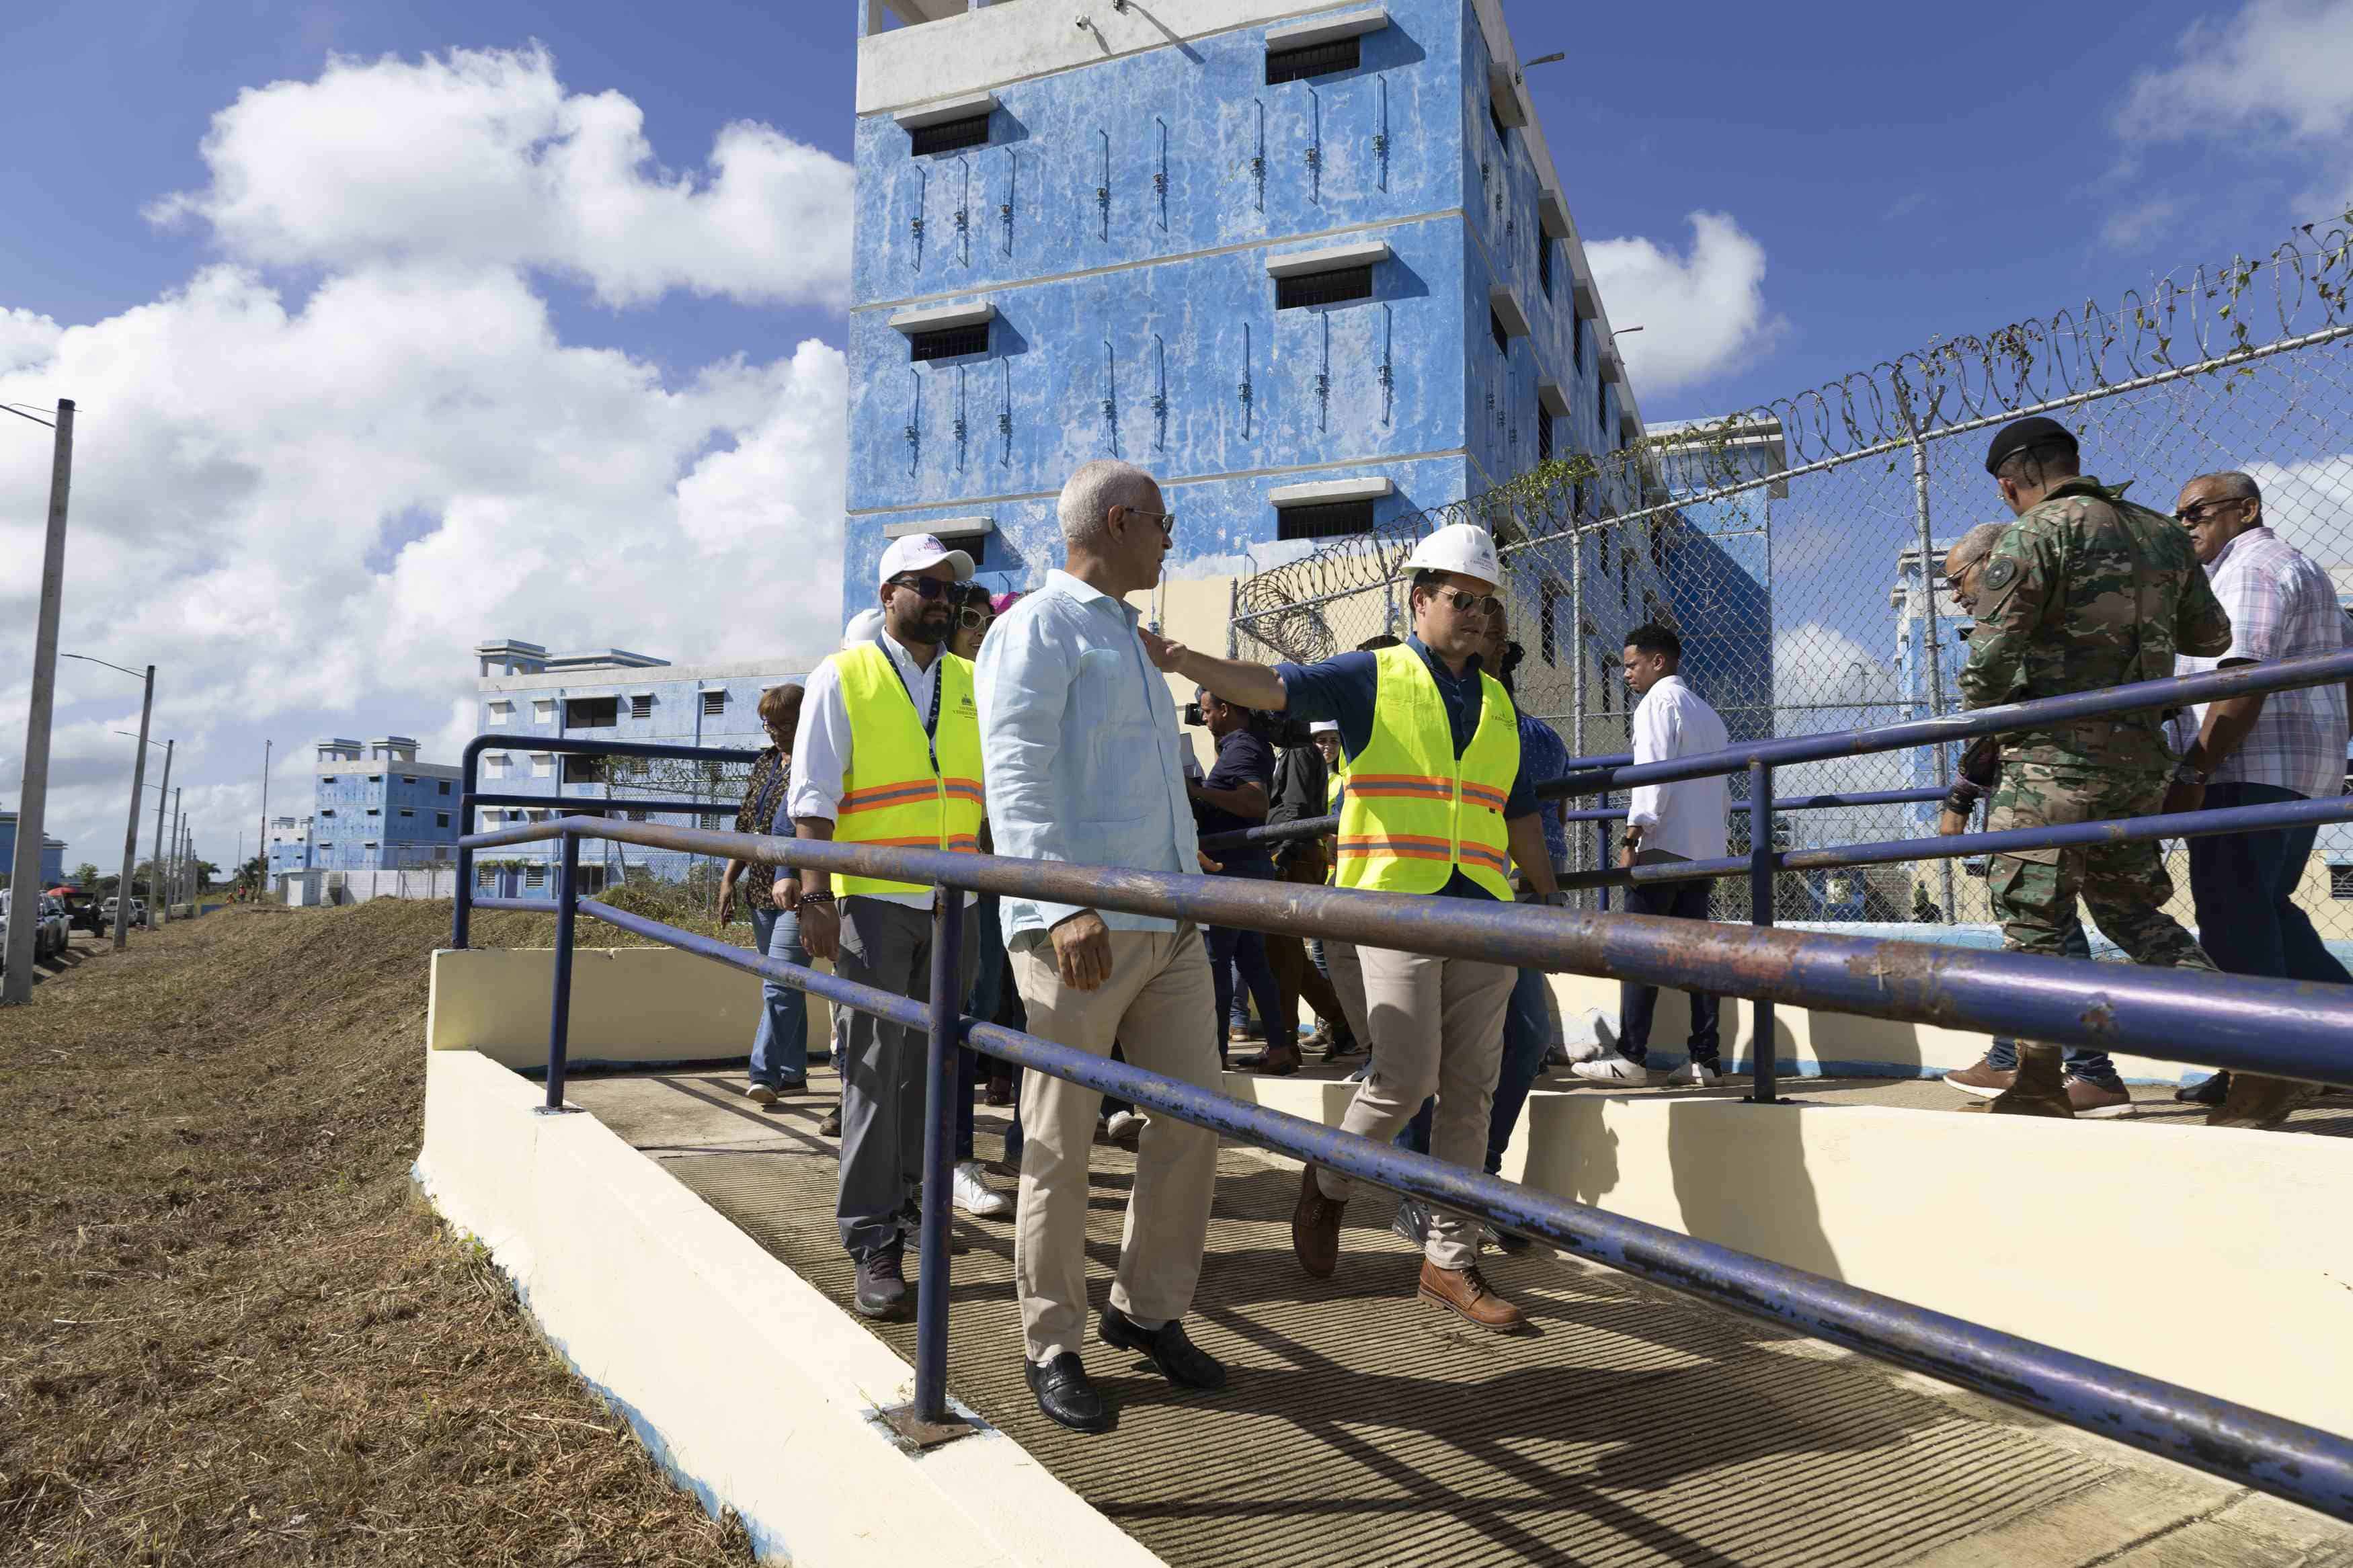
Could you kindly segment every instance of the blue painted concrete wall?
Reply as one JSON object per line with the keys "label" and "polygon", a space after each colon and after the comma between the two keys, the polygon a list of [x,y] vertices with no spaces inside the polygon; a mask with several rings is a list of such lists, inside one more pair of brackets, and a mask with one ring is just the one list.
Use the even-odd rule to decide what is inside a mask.
{"label": "blue painted concrete wall", "polygon": [[[654,666],[649,668],[585,671],[560,686],[484,690],[478,693],[477,731],[496,738],[486,751],[480,791],[544,796],[553,809],[559,800],[587,802],[612,795],[667,798],[671,790],[633,785],[625,778],[611,784],[564,782],[560,753],[548,777],[532,777],[533,741],[544,737],[683,743],[755,752],[768,743],[756,710],[760,695],[772,686],[806,679],[806,669],[705,676]],[[677,880],[701,858],[681,853],[601,844],[584,847],[584,859],[603,866],[609,879],[617,882],[623,867],[644,867],[655,877]],[[740,793],[741,770],[734,770],[710,791],[708,826],[731,828]],[[566,724],[568,700],[584,698],[617,698],[615,723],[593,728]],[[489,858],[548,864],[554,851],[546,844],[528,844],[489,852]],[[490,777],[489,752],[505,752],[511,762],[504,779]],[[630,696],[649,693],[653,700],[649,719],[631,718]],[[491,723],[490,703],[501,700],[515,704],[509,723]],[[702,711],[703,691],[723,692],[723,710],[708,716]],[[694,815],[669,815],[651,818],[670,826],[696,826]],[[534,701],[553,701],[553,712],[544,722],[534,718]],[[683,763],[655,764],[674,771],[657,782],[668,784]],[[688,795],[680,804],[691,807],[697,803]]]}
{"label": "blue painted concrete wall", "polygon": [[314,785],[314,827],[310,866],[327,870],[374,869],[419,866],[450,858],[461,827],[457,808],[458,785],[452,778],[416,765],[372,758],[328,765],[317,773]]}
{"label": "blue painted concrete wall", "polygon": [[[1617,426],[1614,402],[1596,416],[1598,360],[1588,324],[1580,374],[1567,258],[1558,253],[1550,298],[1537,285],[1536,175],[1517,131],[1497,144],[1486,109],[1487,56],[1465,0],[1395,0],[1389,26],[1363,37],[1358,69],[1301,82],[1264,84],[1265,28],[1247,28],[998,88],[988,147],[922,157],[887,112],[860,121],[845,615],[867,605],[886,522],[987,513],[997,521],[980,568],[998,586],[1030,586],[1060,554],[1051,500],[1072,468],[1096,457],[1124,457],[1162,476],[1179,516],[1171,575],[1248,571],[1240,552],[1277,538],[1269,489],[1324,479],[1384,474],[1400,492],[1376,507],[1376,521],[1462,497],[1535,465],[1538,379],[1567,389],[1574,406],[1556,426],[1556,452],[1596,449]],[[1377,238],[1393,247],[1368,300],[1277,312],[1266,256]],[[987,353],[914,365],[889,315],[916,306],[981,300],[998,310]],[[1535,330],[1498,355],[1489,333],[1488,289],[1510,280]]]}
{"label": "blue painted concrete wall", "polygon": [[[44,889],[62,883],[67,846],[65,842],[49,838],[45,835],[39,861],[41,884]],[[14,812],[0,816],[0,876],[7,875],[13,866],[18,818]]]}

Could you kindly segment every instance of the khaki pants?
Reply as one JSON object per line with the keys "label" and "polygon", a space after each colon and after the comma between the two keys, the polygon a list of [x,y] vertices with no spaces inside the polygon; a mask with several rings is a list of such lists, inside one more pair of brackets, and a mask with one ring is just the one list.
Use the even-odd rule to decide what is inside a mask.
{"label": "khaki pants", "polygon": [[1369,1050],[1372,1037],[1367,1014],[1365,980],[1356,945],[1327,938],[1324,942],[1324,956],[1344,1016],[1357,1044]]}
{"label": "khaki pants", "polygon": [[[1111,931],[1113,968],[1109,982],[1092,993],[1069,988],[1059,978],[1050,941],[1029,943],[1011,955],[1011,970],[1028,1013],[1030,1034],[1106,1058],[1115,1037],[1128,1064],[1214,1091],[1221,1070],[1211,1028],[1215,994],[1199,929],[1187,923],[1171,931]],[[1032,1069],[1022,1075],[1020,1118],[1025,1136],[1017,1212],[1015,1268],[1027,1358],[1035,1364],[1082,1347],[1088,1302],[1085,1251],[1091,1148],[1102,1097],[1098,1091]],[[1200,1271],[1213,1194],[1219,1140],[1216,1132],[1163,1115],[1151,1115],[1142,1137],[1110,1303],[1129,1316],[1148,1321],[1180,1319],[1189,1309]]]}
{"label": "khaki pants", "polygon": [[[1430,1144],[1432,1156],[1477,1173],[1484,1169],[1492,1101],[1502,1063],[1504,1025],[1516,973],[1512,967],[1369,947],[1357,949],[1368,1013],[1372,1064],[1343,1119],[1343,1129],[1385,1143],[1392,1140],[1432,1093],[1437,1095]],[[1430,1228],[1425,1258],[1437,1267],[1459,1270],[1477,1261],[1477,1223],[1440,1210]],[[1319,1168],[1318,1184],[1325,1197],[1345,1202],[1354,1186],[1347,1177]]]}

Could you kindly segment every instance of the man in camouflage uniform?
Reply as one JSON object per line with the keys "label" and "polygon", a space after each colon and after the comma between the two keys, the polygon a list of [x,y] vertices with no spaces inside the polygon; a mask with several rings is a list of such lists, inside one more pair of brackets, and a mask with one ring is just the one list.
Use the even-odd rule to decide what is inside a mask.
{"label": "man in camouflage uniform", "polygon": [[[2076,440],[2058,422],[2037,416],[2010,422],[1994,436],[1986,463],[2018,521],[1993,549],[1981,575],[1969,656],[1958,681],[1965,706],[1972,709],[2100,689],[2172,675],[2176,653],[2214,657],[2231,647],[2231,626],[2181,529],[2079,472]],[[2080,895],[2105,932],[2139,963],[2215,970],[2197,942],[2161,909],[2173,891],[2157,844],[2145,842],[1994,856],[1988,885],[2009,949],[2059,956]],[[2005,735],[1989,830],[2033,828],[2148,815],[2160,809],[2174,766],[2157,710]],[[1997,1112],[2072,1117],[2058,1046],[2021,1041],[2017,1080],[1988,1107]]]}

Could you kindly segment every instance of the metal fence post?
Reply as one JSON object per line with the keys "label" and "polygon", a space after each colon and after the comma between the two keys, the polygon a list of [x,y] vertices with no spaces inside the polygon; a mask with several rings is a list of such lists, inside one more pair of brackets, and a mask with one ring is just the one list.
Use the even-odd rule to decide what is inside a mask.
{"label": "metal fence post", "polygon": [[[1927,677],[1927,717],[1941,716],[1944,707],[1941,637],[1936,590],[1940,566],[1932,559],[1933,542],[1929,470],[1926,443],[1915,422],[1911,436],[1916,528],[1920,555],[1925,669]],[[1952,862],[1945,860],[1940,867],[1945,919],[1949,923],[1958,923]],[[1950,788],[1950,747],[1941,743],[1931,748],[1938,787]]]}
{"label": "metal fence post", "polygon": [[568,831],[563,834],[555,889],[556,927],[545,1098],[541,1114],[560,1114],[565,1110],[564,1093],[568,1051],[568,1022],[576,907],[575,890],[579,855],[579,836]]}
{"label": "metal fence post", "polygon": [[950,1274],[949,1240],[953,1154],[958,1111],[955,1102],[962,998],[960,981],[964,897],[956,889],[942,887],[934,891],[927,1063],[927,1100],[917,1298],[918,1330],[913,1416],[920,1423],[937,1425],[948,1421],[945,1389]]}
{"label": "metal fence post", "polygon": [[[1750,763],[1750,837],[1749,889],[1752,906],[1751,924],[1770,927],[1774,915],[1773,773],[1770,765],[1758,762]],[[1760,997],[1752,1000],[1752,1101],[1771,1104],[1775,1100],[1776,1053],[1773,1002]]]}
{"label": "metal fence post", "polygon": [[475,851],[463,841],[478,830],[476,800],[480,744],[479,737],[463,749],[459,802],[459,843],[456,856],[456,884],[453,900],[451,947],[457,951],[468,948]]}

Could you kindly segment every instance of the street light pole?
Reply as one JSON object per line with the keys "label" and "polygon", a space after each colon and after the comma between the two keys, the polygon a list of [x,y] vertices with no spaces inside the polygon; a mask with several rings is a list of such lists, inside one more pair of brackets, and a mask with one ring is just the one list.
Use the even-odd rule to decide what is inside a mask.
{"label": "street light pole", "polygon": [[169,904],[177,900],[180,890],[182,855],[183,814],[181,808],[181,791],[174,789],[172,798],[173,817],[172,821],[171,847],[168,859],[170,870],[165,881],[167,891],[165,901],[167,920]]}
{"label": "street light pole", "polygon": [[157,807],[153,852],[151,856],[150,900],[147,925],[152,931],[164,923],[158,912],[163,900],[163,853],[165,807],[171,797],[170,780],[174,741],[166,741],[166,758]]}
{"label": "street light pole", "polygon": [[26,1005],[32,1000],[39,916],[40,872],[62,591],[75,403],[60,398],[56,408],[52,472],[11,879],[16,916],[9,923],[5,952],[5,974],[0,974],[0,1005]]}
{"label": "street light pole", "polygon": [[[153,743],[148,738],[153,688],[154,667],[149,664],[145,670],[139,744],[134,760],[134,772],[117,895],[117,910],[112,934],[113,946],[118,952],[126,949],[132,881],[135,861],[135,840],[143,797],[145,752]],[[68,654],[64,658],[83,659],[88,662],[107,663],[82,656]],[[111,664],[107,668],[123,668]]]}
{"label": "street light pole", "polygon": [[255,889],[255,900],[258,904],[266,887],[269,874],[268,855],[268,838],[269,818],[268,805],[270,757],[273,741],[265,739],[265,763],[261,784],[260,858]]}

